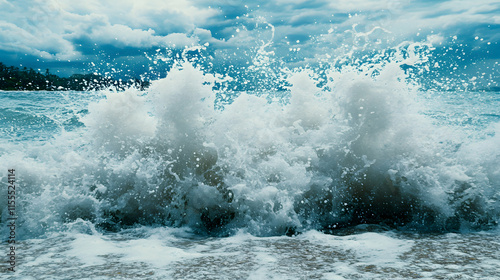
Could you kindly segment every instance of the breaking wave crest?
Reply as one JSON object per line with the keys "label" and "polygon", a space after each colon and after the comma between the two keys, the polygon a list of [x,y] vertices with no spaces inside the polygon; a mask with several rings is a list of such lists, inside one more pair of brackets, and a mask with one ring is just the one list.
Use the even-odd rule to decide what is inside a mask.
{"label": "breaking wave crest", "polygon": [[393,228],[430,231],[451,231],[488,228],[497,225],[499,217],[500,153],[500,125],[491,125],[489,134],[475,138],[450,125],[438,124],[426,111],[426,101],[405,74],[405,66],[417,63],[414,56],[404,55],[372,66],[333,67],[318,74],[311,70],[284,70],[282,88],[270,92],[248,91],[231,91],[222,85],[234,82],[231,78],[211,74],[185,61],[172,68],[166,78],[155,81],[146,92],[130,89],[123,92],[105,91],[105,98],[91,103],[86,114],[80,120],[84,127],[61,133],[49,141],[2,155],[2,162],[16,165],[22,187],[20,216],[25,234],[37,235],[79,219],[88,220],[105,230],[115,230],[139,224],[177,226],[187,226],[202,234],[229,234],[243,228],[256,235],[294,234],[308,229],[331,230],[361,224],[380,224]]}

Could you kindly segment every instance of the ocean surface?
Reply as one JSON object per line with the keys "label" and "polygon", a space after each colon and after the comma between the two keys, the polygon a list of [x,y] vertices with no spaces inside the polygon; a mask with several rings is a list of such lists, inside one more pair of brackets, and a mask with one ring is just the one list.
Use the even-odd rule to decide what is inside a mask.
{"label": "ocean surface", "polygon": [[[283,42],[275,35],[280,29],[260,16],[237,23],[239,38],[248,36],[244,44],[258,43],[222,51],[206,43],[175,51],[166,48],[144,56],[156,66],[149,68],[147,77],[155,77],[147,90],[59,91],[0,91],[0,178],[3,188],[0,197],[2,254],[2,279],[498,279],[500,272],[500,107],[498,58],[491,54],[499,49],[494,35],[499,21],[478,10],[476,16],[488,24],[490,37],[472,34],[458,38],[452,29],[422,30],[406,39],[399,31],[394,16],[377,18],[346,14],[341,19],[360,23],[328,29],[306,39],[310,47],[300,50],[296,37],[283,55]],[[15,272],[8,271],[11,233],[9,224],[15,216]],[[15,198],[8,198],[9,173],[15,174]],[[15,200],[15,209],[7,206]]]}
{"label": "ocean surface", "polygon": [[[203,73],[187,64],[144,92],[1,92],[1,150],[2,180],[7,184],[7,169],[15,168],[17,183],[17,271],[5,279],[439,279],[495,279],[500,272],[499,210],[500,96],[498,92],[413,92],[398,85],[350,73],[344,85],[332,91],[322,91],[314,86],[308,75],[297,73],[291,91],[272,95],[291,95],[284,104],[259,94],[242,92],[222,108],[214,109],[214,91],[202,82]],[[6,206],[2,214],[6,223]],[[3,225],[3,236],[9,236]]]}

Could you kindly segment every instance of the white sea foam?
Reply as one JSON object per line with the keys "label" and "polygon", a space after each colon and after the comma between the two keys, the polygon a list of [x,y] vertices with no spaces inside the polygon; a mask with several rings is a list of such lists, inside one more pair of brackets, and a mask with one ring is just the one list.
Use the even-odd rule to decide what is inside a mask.
{"label": "white sea foam", "polygon": [[[498,271],[498,248],[497,233],[451,234],[404,234],[394,231],[364,232],[340,236],[329,235],[316,231],[308,231],[298,236],[255,237],[243,231],[227,238],[202,238],[186,229],[144,227],[103,235],[95,231],[83,233],[93,226],[80,220],[73,223],[71,229],[64,232],[54,233],[42,240],[32,239],[24,242],[23,254],[27,257],[15,276],[36,278],[40,275],[49,276],[53,279],[66,279],[70,277],[81,279],[214,279],[222,277],[245,279],[296,279],[302,277],[310,279],[355,279],[359,278],[380,279],[395,279],[417,277],[425,279],[443,278],[452,275],[463,278],[492,279]],[[59,268],[59,273],[54,273],[55,266]]]}
{"label": "white sea foam", "polygon": [[[161,77],[145,90],[86,92],[2,92],[0,99],[0,182],[7,183],[6,169],[16,168],[17,272],[5,275],[6,279],[395,279],[493,279],[500,274],[498,223],[500,216],[500,134],[498,93],[462,90],[487,88],[495,90],[498,63],[494,63],[494,36],[487,36],[495,27],[485,28],[494,13],[487,4],[472,14],[463,9],[452,16],[466,18],[461,34],[448,34],[458,27],[432,28],[450,16],[447,12],[454,2],[435,4],[437,17],[428,19],[419,7],[376,5],[355,15],[345,13],[352,9],[344,6],[324,14],[326,21],[310,24],[316,3],[278,6],[286,12],[302,11],[287,24],[270,24],[255,7],[238,8],[231,3],[220,8],[225,17],[214,10],[213,23],[219,34],[197,25],[187,36],[211,42],[181,50],[168,48],[146,53],[145,77]],[[126,74],[129,67],[119,57],[102,60],[101,67],[112,68],[113,75]],[[432,22],[413,37],[401,23],[401,18],[416,19]],[[235,37],[224,41],[232,15],[239,13]],[[7,196],[0,196],[2,226],[8,220]],[[480,33],[475,42],[466,38],[469,28]],[[328,25],[328,34],[308,31]],[[6,236],[7,227],[1,226],[0,235]],[[141,59],[130,55],[132,65]],[[1,270],[7,267],[7,262],[0,262]],[[279,7],[272,3],[261,7]]]}
{"label": "white sea foam", "polygon": [[500,178],[497,168],[498,124],[493,124],[483,138],[466,137],[468,133],[436,123],[426,111],[425,101],[400,69],[401,65],[425,63],[426,55],[415,51],[416,44],[402,44],[403,51],[416,53],[407,56],[396,53],[391,61],[360,68],[347,66],[324,71],[321,85],[317,74],[310,70],[285,71],[288,90],[278,98],[255,92],[225,93],[231,95],[227,104],[217,104],[217,91],[212,88],[215,82],[224,83],[232,79],[206,73],[185,61],[173,68],[166,78],[155,81],[145,93],[131,88],[123,92],[104,92],[104,98],[90,103],[87,114],[79,119],[85,126],[56,135],[52,140],[1,155],[2,164],[16,167],[23,186],[22,219],[26,233],[36,235],[79,218],[93,222],[101,228],[115,230],[136,224],[187,225],[200,233],[225,234],[244,228],[257,235],[292,234],[310,229],[327,230],[364,223],[380,223],[393,227],[429,230],[454,230],[495,226],[498,220],[498,186]]}

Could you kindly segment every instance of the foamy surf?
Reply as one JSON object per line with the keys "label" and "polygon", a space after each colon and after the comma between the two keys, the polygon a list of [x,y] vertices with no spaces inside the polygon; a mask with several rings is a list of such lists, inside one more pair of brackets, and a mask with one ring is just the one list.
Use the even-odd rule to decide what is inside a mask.
{"label": "foamy surf", "polygon": [[[467,3],[448,1],[432,4],[432,15],[408,3],[375,4],[358,1],[368,12],[346,13],[350,5],[338,3],[328,8],[341,10],[325,22],[310,23],[307,5],[320,3],[280,3],[287,9],[290,5],[304,13],[280,24],[282,18],[264,17],[248,5],[235,20],[235,26],[223,28],[233,15],[216,18],[212,31],[193,24],[191,33],[162,35],[110,22],[109,26],[133,34],[108,40],[118,53],[111,56],[94,45],[90,48],[99,52],[87,70],[119,77],[131,72],[153,80],[146,90],[133,89],[74,92],[0,92],[0,180],[9,188],[16,182],[16,197],[0,196],[2,223],[0,230],[4,241],[16,240],[16,248],[7,247],[8,261],[0,263],[2,270],[17,269],[7,279],[469,279],[493,279],[499,272],[498,240],[500,163],[498,76],[495,47],[494,3],[479,1],[474,9],[467,9]],[[140,56],[123,56],[123,40],[132,39],[137,44],[148,44],[148,38],[190,41],[184,49],[171,44],[142,52]],[[79,38],[79,46],[64,48],[89,59],[93,55],[78,52],[89,47]],[[428,29],[449,17],[458,22],[442,28]],[[16,8],[7,1],[0,1],[1,10],[15,12]],[[64,9],[60,16],[89,20]],[[94,36],[107,27],[106,21],[97,20],[104,25],[91,30]],[[4,29],[23,27],[22,23],[3,24]],[[144,74],[130,70],[139,63]],[[408,8],[410,17],[397,16]],[[75,39],[78,32],[63,35]],[[40,53],[52,58],[52,50]],[[308,30],[323,29],[312,35]]]}
{"label": "foamy surf", "polygon": [[[78,219],[66,231],[53,233],[42,239],[21,240],[20,265],[17,275],[23,275],[21,279],[39,279],[40,275],[52,279],[67,279],[68,275],[78,279],[219,279],[223,278],[244,279],[424,279],[494,279],[499,271],[498,265],[498,232],[482,232],[467,234],[426,234],[389,232],[377,227],[359,227],[339,235],[330,235],[315,231],[308,231],[298,236],[257,237],[242,231],[225,238],[203,238],[186,228],[141,227],[116,233],[100,234],[87,222]],[[5,279],[19,279],[16,275]]]}
{"label": "foamy surf", "polygon": [[2,162],[16,165],[23,185],[21,218],[27,232],[37,235],[79,218],[90,221],[105,230],[117,230],[136,225],[188,226],[200,233],[228,235],[242,228],[258,236],[294,234],[309,230],[331,230],[361,224],[383,224],[392,228],[425,231],[455,231],[467,229],[489,229],[498,223],[498,154],[498,125],[492,124],[489,133],[477,138],[449,124],[439,124],[426,111],[425,102],[416,89],[406,83],[405,77],[399,66],[407,60],[390,63],[377,73],[341,69],[325,72],[327,82],[321,87],[310,70],[288,72],[288,90],[282,99],[243,91],[220,108],[213,85],[217,78],[185,62],[172,69],[167,77],[154,82],[146,92],[130,89],[123,92],[105,92],[104,98],[88,104],[88,113],[79,117],[83,127],[63,132],[45,143],[18,152],[2,154]]}

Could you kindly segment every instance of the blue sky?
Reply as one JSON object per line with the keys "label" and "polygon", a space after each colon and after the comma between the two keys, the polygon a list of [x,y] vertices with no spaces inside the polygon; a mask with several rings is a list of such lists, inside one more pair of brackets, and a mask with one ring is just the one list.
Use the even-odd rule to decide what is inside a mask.
{"label": "blue sky", "polygon": [[[187,46],[206,46],[206,54],[214,57],[214,61],[222,65],[244,65],[253,62],[257,50],[264,45],[273,57],[292,67],[300,67],[325,56],[333,57],[345,54],[346,50],[367,47],[373,49],[395,46],[405,41],[432,42],[437,48],[436,53],[448,53],[450,61],[456,60],[468,65],[463,71],[472,73],[488,71],[491,79],[498,81],[498,63],[500,59],[500,2],[491,0],[461,1],[412,1],[408,0],[390,1],[351,0],[347,1],[286,0],[245,2],[237,0],[176,0],[172,1],[150,0],[135,1],[129,0],[88,1],[66,0],[0,0],[0,61],[9,65],[30,67],[41,70],[48,68],[64,76],[74,73],[91,72],[138,76],[160,67],[151,58],[160,53],[164,58],[179,53]],[[453,53],[448,47],[459,51]]]}

